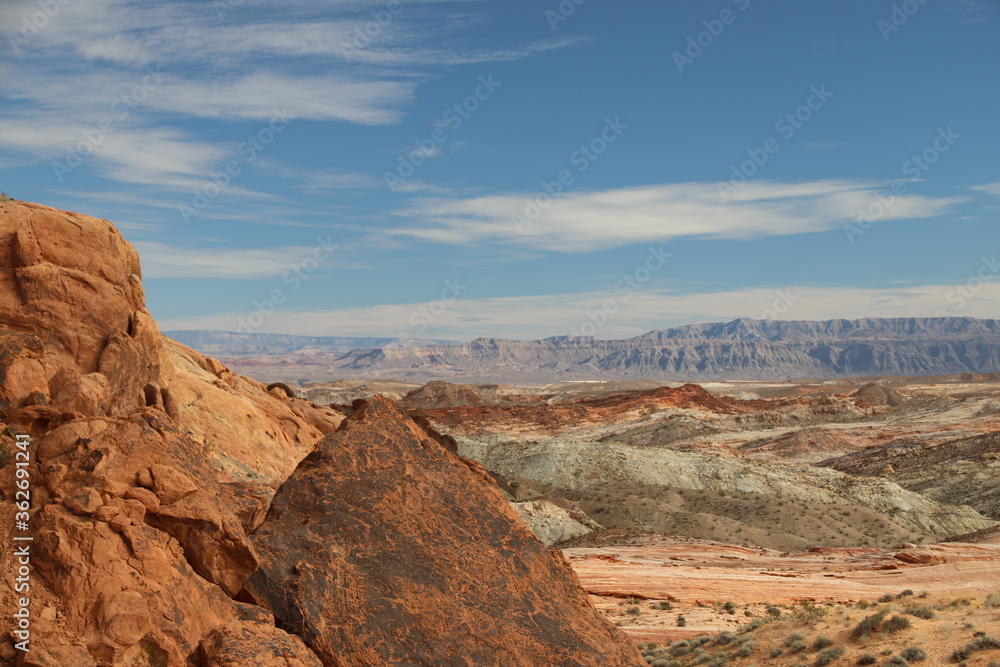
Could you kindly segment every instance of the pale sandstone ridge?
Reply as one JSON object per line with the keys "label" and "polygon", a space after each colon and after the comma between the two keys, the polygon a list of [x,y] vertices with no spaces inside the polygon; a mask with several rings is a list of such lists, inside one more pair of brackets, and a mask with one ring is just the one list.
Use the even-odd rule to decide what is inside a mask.
{"label": "pale sandstone ridge", "polygon": [[[9,614],[0,626],[0,663],[46,667],[124,665],[310,667],[325,664],[356,664],[373,649],[352,644],[336,647],[336,659],[288,631],[294,625],[255,605],[235,600],[247,580],[281,543],[272,542],[262,557],[250,536],[264,521],[275,492],[324,436],[337,430],[345,415],[233,373],[219,362],[161,336],[146,308],[137,254],[108,221],[25,203],[0,201],[0,450],[9,451],[15,434],[32,435],[32,628],[30,654],[14,651]],[[551,561],[552,578],[564,587],[558,589],[525,575],[523,554],[504,551],[494,570],[480,569],[476,576],[508,578],[524,591],[547,590],[553,617],[570,627],[590,627],[592,644],[579,650],[620,656],[606,664],[643,664],[631,646],[590,608],[567,568],[535,542],[527,546]],[[411,588],[410,615],[427,623],[463,603],[462,599]],[[509,523],[513,511],[484,477],[475,492],[486,489],[484,499],[461,499],[476,504],[483,517]],[[0,607],[13,610],[15,569],[9,548],[0,546]],[[454,508],[423,500],[423,520],[448,533]],[[402,623],[386,642],[398,641],[381,664],[400,664],[395,656],[405,655],[408,627]],[[12,545],[13,503],[0,504],[0,545]],[[0,491],[12,500],[14,465],[0,467]],[[471,543],[481,540],[486,528],[463,523],[458,533]],[[356,510],[358,524],[377,523],[382,514]],[[316,595],[344,596],[347,591],[332,582]],[[446,464],[471,470],[434,442]],[[432,572],[437,561],[428,537],[425,564]],[[511,625],[510,633],[531,632],[526,626]],[[274,586],[284,588],[287,582],[271,573]],[[342,470],[327,468],[330,484]],[[389,487],[398,480],[368,480]],[[446,656],[439,664],[465,664]],[[417,478],[425,472],[415,468],[405,472]],[[496,551],[510,542],[482,546]],[[374,544],[354,545],[362,553]],[[527,529],[517,525],[523,543]]]}

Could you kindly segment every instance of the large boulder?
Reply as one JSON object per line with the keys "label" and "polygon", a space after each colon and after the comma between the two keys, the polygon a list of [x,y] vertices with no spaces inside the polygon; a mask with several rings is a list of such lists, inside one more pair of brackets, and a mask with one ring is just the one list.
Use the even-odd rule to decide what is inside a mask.
{"label": "large boulder", "polygon": [[595,612],[560,552],[547,549],[524,524],[485,470],[447,450],[389,400],[378,396],[357,410],[336,433],[326,436],[276,493],[269,515],[251,538],[262,567],[246,581],[243,597],[272,611],[283,628],[300,636],[325,664],[341,667],[396,665],[512,666],[531,665],[601,666],[640,665],[645,663],[627,638]]}

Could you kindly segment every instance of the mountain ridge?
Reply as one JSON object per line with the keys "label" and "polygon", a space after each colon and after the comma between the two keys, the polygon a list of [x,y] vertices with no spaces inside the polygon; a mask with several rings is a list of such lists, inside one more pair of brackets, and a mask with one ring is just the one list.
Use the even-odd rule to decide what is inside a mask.
{"label": "mountain ridge", "polygon": [[856,320],[784,321],[739,319],[723,323],[711,323],[651,331],[629,339],[607,339],[558,337],[528,341],[481,337],[463,344],[360,349],[347,352],[329,370],[341,375],[357,373],[412,378],[452,378],[471,377],[533,380],[650,378],[678,380],[743,380],[892,375],[912,376],[1000,371],[1000,321],[956,316],[952,318],[868,318]]}

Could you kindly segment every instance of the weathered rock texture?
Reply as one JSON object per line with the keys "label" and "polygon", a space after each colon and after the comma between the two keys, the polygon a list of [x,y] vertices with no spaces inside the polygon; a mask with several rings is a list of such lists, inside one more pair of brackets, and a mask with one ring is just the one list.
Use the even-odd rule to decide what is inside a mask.
{"label": "weathered rock texture", "polygon": [[246,583],[246,598],[270,609],[285,629],[300,635],[326,664],[342,666],[407,665],[547,665],[643,665],[641,658],[614,627],[597,617],[561,555],[544,547],[518,517],[490,477],[476,463],[461,460],[432,438],[388,400],[378,396],[357,411],[339,431],[324,438],[277,493],[267,519],[251,538],[262,566]]}
{"label": "weathered rock texture", "polygon": [[[356,451],[326,470],[322,484],[351,491],[327,499],[302,491],[296,477],[288,486],[307,507],[334,502],[354,522],[345,528],[370,539],[341,544],[367,566],[374,609],[387,599],[380,582],[405,583],[416,572],[428,578],[396,590],[389,614],[391,633],[375,635],[382,618],[358,616],[353,621],[369,629],[368,641],[326,644],[306,632],[301,640],[302,620],[283,607],[279,623],[266,609],[233,599],[262,562],[265,570],[254,578],[296,595],[304,617],[358,593],[348,574],[311,568],[308,559],[297,560],[298,572],[276,569],[275,552],[296,553],[304,535],[248,539],[266,517],[273,494],[321,439],[341,426],[344,415],[231,372],[221,363],[161,336],[145,307],[137,253],[107,221],[30,204],[3,200],[0,204],[0,495],[12,501],[16,470],[8,457],[16,434],[31,434],[31,652],[13,652],[10,614],[0,624],[0,663],[46,667],[131,665],[313,667],[322,664],[371,664],[377,648],[391,657],[422,653],[434,656],[435,664],[467,664],[468,656],[448,653],[467,644],[415,645],[411,637],[433,638],[449,618],[466,624],[452,630],[491,637],[482,646],[519,645],[510,658],[495,658],[497,664],[642,664],[627,642],[596,615],[565,565],[529,535],[497,490],[434,440],[417,442],[431,453],[412,452],[413,442],[373,441],[372,452]],[[16,565],[11,551],[14,504],[0,503],[0,609],[14,610]],[[358,421],[390,438],[418,435],[418,430],[387,405]],[[499,631],[480,615],[494,609],[520,609]],[[517,641],[545,634],[580,645]],[[357,463],[382,453],[381,466],[363,471]],[[326,629],[344,621],[335,616],[318,623]],[[389,560],[386,544],[400,547]],[[394,542],[377,539],[381,532],[392,535]],[[327,444],[354,437],[337,434]],[[493,591],[471,579],[495,583]]]}

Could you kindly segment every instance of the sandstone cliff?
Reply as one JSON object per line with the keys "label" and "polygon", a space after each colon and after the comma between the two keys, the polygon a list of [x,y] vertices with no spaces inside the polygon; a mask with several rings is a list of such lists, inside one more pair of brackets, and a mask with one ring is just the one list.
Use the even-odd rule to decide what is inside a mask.
{"label": "sandstone cliff", "polygon": [[[529,534],[487,475],[441,446],[389,403],[378,399],[341,427],[345,416],[231,372],[222,364],[161,336],[146,307],[137,254],[108,221],[9,200],[0,203],[0,444],[6,452],[14,435],[32,436],[30,530],[31,542],[31,652],[13,650],[9,613],[0,627],[0,662],[43,667],[114,665],[298,666],[392,664],[465,665],[474,654],[485,664],[641,665],[641,657],[622,635],[596,615],[567,566]],[[6,501],[0,509],[0,607],[13,610],[15,569],[11,549],[15,507]],[[281,532],[284,526],[304,526],[324,540],[317,551],[300,555],[305,536]],[[0,467],[0,487],[7,501],[13,500],[14,465]],[[336,506],[338,514],[309,514],[316,507]],[[325,570],[344,554],[342,570]]]}

